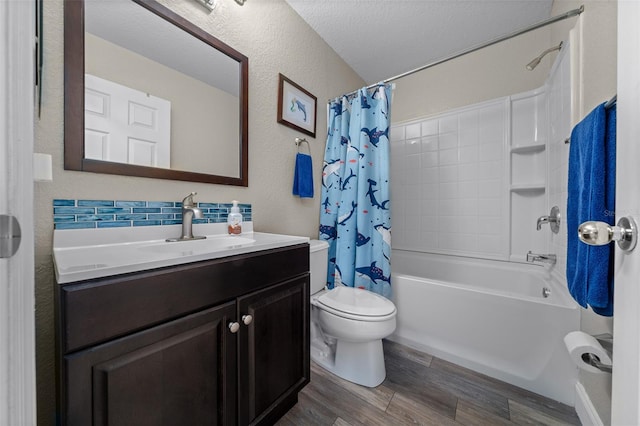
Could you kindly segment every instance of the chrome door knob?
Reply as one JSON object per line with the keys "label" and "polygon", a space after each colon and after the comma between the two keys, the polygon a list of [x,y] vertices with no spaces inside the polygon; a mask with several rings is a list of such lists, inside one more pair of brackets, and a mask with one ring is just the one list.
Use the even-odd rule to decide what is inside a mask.
{"label": "chrome door knob", "polygon": [[243,315],[242,318],[241,317],[243,323],[248,326],[249,325],[251,324],[253,319],[251,315]]}
{"label": "chrome door knob", "polygon": [[612,226],[604,222],[591,221],[582,223],[578,229],[578,236],[581,241],[589,245],[598,246],[605,245],[613,241],[617,241],[619,247],[624,251],[630,251],[634,249],[637,242],[637,228],[634,220],[630,217],[623,217],[618,222],[616,226]]}
{"label": "chrome door knob", "polygon": [[237,333],[240,328],[240,324],[237,322],[232,322],[228,324],[228,327],[231,333]]}

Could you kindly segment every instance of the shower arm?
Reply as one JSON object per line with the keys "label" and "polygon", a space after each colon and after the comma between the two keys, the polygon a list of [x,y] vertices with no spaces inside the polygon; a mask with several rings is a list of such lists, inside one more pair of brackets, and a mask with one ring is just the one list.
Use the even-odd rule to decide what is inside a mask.
{"label": "shower arm", "polygon": [[562,46],[563,46],[563,42],[560,42],[558,46],[555,46],[548,49],[543,52],[537,57],[529,63],[526,66],[527,69],[531,71],[535,68],[546,55],[556,50],[561,50]]}

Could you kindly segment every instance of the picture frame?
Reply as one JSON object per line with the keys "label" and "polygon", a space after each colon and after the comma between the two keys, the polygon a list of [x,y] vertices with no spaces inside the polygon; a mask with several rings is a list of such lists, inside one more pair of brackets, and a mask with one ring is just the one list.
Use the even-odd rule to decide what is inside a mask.
{"label": "picture frame", "polygon": [[316,134],[317,102],[317,98],[299,85],[280,73],[279,76],[278,107],[277,122],[315,138]]}

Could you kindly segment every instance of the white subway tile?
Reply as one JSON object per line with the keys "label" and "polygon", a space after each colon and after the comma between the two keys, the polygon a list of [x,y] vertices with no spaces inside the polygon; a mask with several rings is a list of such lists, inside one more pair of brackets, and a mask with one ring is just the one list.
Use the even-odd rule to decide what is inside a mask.
{"label": "white subway tile", "polygon": [[438,145],[439,137],[436,135],[432,136],[424,137],[421,140],[421,146],[422,152],[437,151],[439,147]]}
{"label": "white subway tile", "polygon": [[421,132],[422,136],[438,135],[438,120],[436,119],[431,119],[433,120],[429,120],[422,122],[421,128]]}
{"label": "white subway tile", "polygon": [[416,169],[420,169],[421,167],[421,158],[422,154],[418,153],[416,154],[411,154],[407,156],[406,165],[406,169],[411,170]]}
{"label": "white subway tile", "polygon": [[458,144],[458,138],[457,133],[447,133],[443,134],[439,134],[439,149],[442,150],[453,148],[457,148]]}
{"label": "white subway tile", "polygon": [[454,132],[458,132],[458,119],[457,115],[452,115],[439,119],[439,134]]}
{"label": "white subway tile", "polygon": [[471,181],[469,180],[477,181],[477,170],[478,166],[477,163],[470,163],[466,164],[461,164],[458,166],[459,176],[459,181]]}
{"label": "white subway tile", "polygon": [[424,158],[423,156],[422,181],[423,183],[427,184],[434,183],[438,183],[439,181],[439,169],[436,167],[428,167],[424,166]]}
{"label": "white subway tile", "polygon": [[477,181],[473,180],[474,181],[463,181],[459,182],[458,186],[459,190],[459,196],[462,198],[477,198],[478,193],[478,189]]}
{"label": "white subway tile", "polygon": [[433,232],[437,232],[439,229],[438,220],[438,216],[422,216],[421,230],[424,232],[424,231]]}
{"label": "white subway tile", "polygon": [[405,138],[405,127],[403,126],[392,126],[390,132],[391,143],[393,144],[394,141],[404,140]]}
{"label": "white subway tile", "polygon": [[449,199],[453,199],[458,198],[458,187],[457,182],[450,182],[446,183],[439,183],[439,200]]}
{"label": "white subway tile", "polygon": [[439,164],[442,165],[446,165],[457,164],[458,162],[458,151],[455,147],[454,149],[448,149],[442,150],[440,151]]}
{"label": "white subway tile", "polygon": [[497,142],[499,143],[481,144],[479,147],[478,156],[478,160],[481,161],[502,160],[503,156],[503,147],[502,143]]}
{"label": "white subway tile", "polygon": [[439,180],[441,183],[454,182],[458,181],[458,165],[451,165],[449,166],[443,166],[439,167]]}
{"label": "white subway tile", "polygon": [[502,186],[501,181],[497,180],[488,180],[484,181],[478,181],[478,198],[498,198],[501,196]]}
{"label": "white subway tile", "polygon": [[478,145],[471,145],[469,146],[461,146],[459,149],[459,163],[472,163],[478,160]]}
{"label": "white subway tile", "polygon": [[405,153],[408,155],[421,153],[421,144],[420,139],[410,139],[412,140],[407,140],[405,143]]}
{"label": "white subway tile", "polygon": [[439,199],[439,184],[435,183],[431,184],[423,184],[421,185],[422,189],[422,194],[421,199],[426,200],[435,200]]}
{"label": "white subway tile", "polygon": [[438,151],[433,151],[431,152],[424,152],[420,155],[422,155],[422,166],[425,167],[434,167],[438,166]]}
{"label": "white subway tile", "polygon": [[478,200],[475,198],[461,198],[457,200],[458,211],[458,215],[465,216],[477,216],[478,212]]}
{"label": "white subway tile", "polygon": [[421,134],[421,127],[420,123],[414,123],[416,124],[407,125],[405,128],[405,139],[415,139],[420,138]]}
{"label": "white subway tile", "polygon": [[457,199],[454,198],[450,199],[439,199],[439,215],[445,217],[454,216],[458,213]]}

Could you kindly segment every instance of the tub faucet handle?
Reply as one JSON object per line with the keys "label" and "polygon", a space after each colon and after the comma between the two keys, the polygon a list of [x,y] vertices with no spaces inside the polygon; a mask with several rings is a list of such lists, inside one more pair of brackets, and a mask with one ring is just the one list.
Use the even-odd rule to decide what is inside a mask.
{"label": "tub faucet handle", "polygon": [[542,216],[537,219],[536,228],[537,230],[541,230],[542,226],[542,224],[549,223],[550,219],[549,216]]}
{"label": "tub faucet handle", "polygon": [[549,216],[542,216],[537,219],[536,228],[537,230],[541,230],[543,224],[549,223],[552,232],[557,234],[559,231],[561,218],[560,220],[560,211],[558,207],[554,206],[551,210]]}

